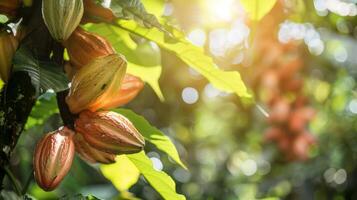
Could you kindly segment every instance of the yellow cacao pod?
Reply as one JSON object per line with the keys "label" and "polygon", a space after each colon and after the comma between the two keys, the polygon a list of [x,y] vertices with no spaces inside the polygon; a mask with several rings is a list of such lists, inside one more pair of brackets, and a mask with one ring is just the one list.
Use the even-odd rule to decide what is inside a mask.
{"label": "yellow cacao pod", "polygon": [[73,139],[74,132],[69,129],[65,127],[63,127],[55,131],[45,135],[38,143],[34,153],[33,162],[35,179],[39,186],[46,191],[49,191],[55,189],[67,174],[72,164],[73,159],[75,150]]}
{"label": "yellow cacao pod", "polygon": [[75,122],[75,128],[77,132],[81,134],[84,138],[91,146],[96,148],[102,151],[113,154],[127,154],[140,152],[143,148],[145,144],[145,141],[143,137],[129,120],[123,116],[117,113],[109,111],[92,112],[90,111],[83,111]]}
{"label": "yellow cacao pod", "polygon": [[11,70],[12,64],[12,60],[15,52],[18,46],[18,42],[14,35],[11,34],[6,32],[2,32],[1,34],[0,32],[0,78],[5,82],[7,82],[9,78]]}
{"label": "yellow cacao pod", "polygon": [[82,0],[42,0],[42,15],[45,23],[50,33],[55,40],[62,41],[67,40],[72,33],[79,24],[83,15],[83,4]]}
{"label": "yellow cacao pod", "polygon": [[108,101],[104,102],[107,104],[102,103],[102,109],[110,109],[118,107],[128,103],[135,98],[138,94],[143,88],[144,86],[144,82],[138,77],[134,76],[130,74],[126,74],[123,80],[121,85],[120,90],[111,100],[112,101]]}
{"label": "yellow cacao pod", "polygon": [[75,74],[72,80],[71,87],[68,96],[66,97],[66,101],[72,113],[78,113],[83,110],[87,109],[93,111],[100,109],[118,93],[120,89],[121,83],[126,71],[127,64],[124,57],[118,54],[113,54],[106,56],[97,58],[85,66],[79,69]]}
{"label": "yellow cacao pod", "polygon": [[89,145],[85,140],[82,135],[77,133],[74,137],[75,150],[82,159],[90,163],[95,163],[110,164],[115,162],[115,159],[116,155],[108,153],[98,150],[95,148]]}
{"label": "yellow cacao pod", "polygon": [[64,45],[67,49],[70,59],[71,64],[78,68],[86,65],[94,59],[98,57],[114,54],[115,52],[110,43],[105,39],[95,34],[84,31],[82,28],[78,27],[72,34],[69,39],[64,42]]}
{"label": "yellow cacao pod", "polygon": [[9,16],[9,17],[14,16],[16,15],[16,11],[21,5],[21,0],[0,0],[0,14],[3,14]]}

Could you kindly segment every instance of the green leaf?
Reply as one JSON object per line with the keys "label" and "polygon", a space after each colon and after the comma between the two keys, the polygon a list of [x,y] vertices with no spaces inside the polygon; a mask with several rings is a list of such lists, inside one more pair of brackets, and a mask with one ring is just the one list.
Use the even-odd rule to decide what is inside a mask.
{"label": "green leaf", "polygon": [[249,13],[250,19],[258,21],[259,20],[263,18],[266,14],[270,12],[270,11],[274,6],[276,2],[276,0],[240,0],[241,3],[247,13]]}
{"label": "green leaf", "polygon": [[173,52],[181,59],[185,62],[191,67],[204,76],[218,89],[222,90],[229,93],[235,93],[241,97],[251,97],[246,88],[240,76],[239,72],[235,71],[224,71],[219,69],[212,59],[204,53],[203,49],[193,45],[189,42],[183,37],[183,33],[173,29],[174,41],[166,41],[167,34],[155,28],[148,29],[140,26],[136,23],[132,21],[119,20],[116,25],[121,28],[142,37],[155,42],[161,47]]}
{"label": "green leaf", "polygon": [[102,165],[101,164],[100,169],[104,176],[113,183],[113,184],[121,193],[126,191],[133,185],[138,181],[140,174],[139,170],[136,167],[125,155],[121,155],[116,157],[116,163],[108,165]]}
{"label": "green leaf", "polygon": [[132,20],[130,19],[134,20],[142,26],[149,27],[147,28],[156,27],[162,30],[162,27],[155,16],[147,12],[144,6],[141,2],[140,0],[112,0],[110,6],[111,9],[116,17],[123,19]]}
{"label": "green leaf", "polygon": [[128,118],[142,135],[144,136],[145,140],[146,140],[154,145],[160,150],[164,152],[168,155],[176,162],[181,166],[186,169],[188,168],[182,163],[182,162],[177,151],[175,145],[171,142],[170,138],[165,135],[159,130],[148,123],[146,119],[130,110],[126,109],[115,109],[115,112],[117,112],[123,115]]}
{"label": "green leaf", "polygon": [[3,83],[2,79],[0,79],[0,91],[1,91],[4,85],[4,81]]}
{"label": "green leaf", "polygon": [[143,81],[148,83],[152,88],[155,92],[161,101],[164,101],[164,97],[161,90],[158,82],[161,75],[162,69],[162,67],[160,66],[155,66],[145,67],[137,65],[133,63],[128,62],[127,74],[128,73],[140,77]]}
{"label": "green leaf", "polygon": [[59,112],[56,99],[55,93],[51,93],[47,92],[39,97],[39,98],[36,102],[35,106],[33,107],[29,117],[26,123],[25,128],[27,130],[32,127],[36,125],[39,125],[46,121],[47,118],[54,114]]}
{"label": "green leaf", "polygon": [[158,18],[160,18],[164,10],[165,0],[142,0],[142,2],[148,12],[153,14],[154,15]]}
{"label": "green leaf", "polygon": [[171,200],[184,200],[186,199],[183,195],[176,193],[176,187],[175,183],[169,175],[162,171],[158,171],[155,169],[153,167],[151,160],[146,156],[145,152],[141,151],[140,153],[126,155],[132,162],[137,168],[149,183],[164,199]]}
{"label": "green leaf", "polygon": [[34,58],[30,50],[25,47],[22,47],[16,51],[13,61],[14,67],[14,71],[23,71],[27,72],[30,76],[33,84],[39,93],[41,93],[47,90],[51,89],[57,92],[62,91],[68,88],[68,84],[69,82],[65,74],[63,73],[62,68],[53,62],[46,62],[40,61]]}

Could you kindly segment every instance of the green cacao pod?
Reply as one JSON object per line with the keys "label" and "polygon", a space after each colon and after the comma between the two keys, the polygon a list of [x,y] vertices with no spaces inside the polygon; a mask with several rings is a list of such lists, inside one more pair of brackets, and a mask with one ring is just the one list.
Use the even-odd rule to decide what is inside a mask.
{"label": "green cacao pod", "polygon": [[59,41],[63,41],[68,39],[69,37],[79,24],[83,15],[84,9],[82,0],[42,0],[42,15],[45,23],[49,31],[53,38]]}

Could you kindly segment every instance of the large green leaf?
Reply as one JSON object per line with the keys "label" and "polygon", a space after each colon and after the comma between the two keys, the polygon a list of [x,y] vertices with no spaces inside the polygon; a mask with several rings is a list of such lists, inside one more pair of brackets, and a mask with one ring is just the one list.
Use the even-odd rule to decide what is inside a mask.
{"label": "large green leaf", "polygon": [[164,11],[165,0],[142,0],[142,2],[148,12],[154,15],[159,18],[160,18],[162,14]]}
{"label": "large green leaf", "polygon": [[141,116],[138,115],[132,111],[127,109],[116,109],[115,111],[123,115],[129,119],[143,136],[144,136],[145,140],[146,140],[154,145],[160,150],[164,152],[168,155],[176,162],[182,166],[183,168],[187,169],[185,165],[182,162],[176,149],[176,148],[169,138],[165,135],[159,130],[148,123],[146,119]]}
{"label": "large green leaf", "polygon": [[184,200],[186,199],[183,195],[176,193],[176,187],[175,183],[170,176],[165,173],[165,172],[154,169],[151,160],[144,154],[146,153],[142,151],[139,153],[127,155],[126,155],[130,160],[137,168],[140,172],[154,189],[165,199],[170,200]]}
{"label": "large green leaf", "polygon": [[25,47],[21,47],[21,48],[17,50],[13,59],[14,71],[24,71],[28,73],[31,78],[33,84],[39,93],[45,92],[47,90],[51,89],[57,92],[62,91],[68,88],[68,84],[69,82],[66,76],[63,72],[61,67],[57,65],[53,62],[46,62],[40,61],[33,57],[32,53],[29,49]]}
{"label": "large green leaf", "polygon": [[244,8],[249,15],[251,20],[259,20],[263,18],[266,14],[270,12],[271,8],[272,9],[276,2],[276,0],[240,0],[241,3]]}
{"label": "large green leaf", "polygon": [[116,163],[108,165],[101,165],[100,168],[104,176],[111,181],[116,188],[121,192],[125,192],[126,191],[133,185],[138,181],[140,174],[139,170],[136,167],[128,158],[128,157],[124,155],[121,155],[116,157]]}
{"label": "large green leaf", "polygon": [[164,97],[160,88],[159,83],[158,81],[161,75],[162,67],[160,66],[154,66],[146,67],[137,65],[133,63],[128,62],[127,74],[128,73],[140,77],[143,81],[148,83],[152,88],[155,92],[161,101],[164,101]]}
{"label": "large green leaf", "polygon": [[173,52],[181,59],[185,62],[191,67],[204,76],[218,89],[231,93],[235,93],[239,96],[244,97],[249,97],[251,96],[248,92],[240,76],[239,72],[235,71],[224,71],[219,69],[212,59],[204,53],[203,49],[193,45],[184,38],[182,33],[172,28],[172,34],[174,38],[169,39],[168,38],[167,34],[155,28],[150,29],[142,27],[135,22],[134,21],[118,20],[116,26],[142,37],[155,42],[161,47]]}

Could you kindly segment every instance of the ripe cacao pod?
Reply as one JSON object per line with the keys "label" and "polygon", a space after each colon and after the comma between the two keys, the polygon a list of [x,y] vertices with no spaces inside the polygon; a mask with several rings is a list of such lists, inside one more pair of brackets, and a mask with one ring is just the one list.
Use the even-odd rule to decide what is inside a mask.
{"label": "ripe cacao pod", "polygon": [[1,0],[0,3],[0,14],[3,14],[9,16],[9,17],[14,16],[16,15],[16,11],[21,5],[21,0]]}
{"label": "ripe cacao pod", "polygon": [[108,101],[106,105],[105,103],[102,107],[104,109],[109,109],[118,107],[127,103],[134,99],[143,88],[144,86],[144,82],[138,77],[128,74],[126,74],[122,82],[122,84],[120,90],[115,97],[113,97],[111,101]]}
{"label": "ripe cacao pod", "polygon": [[83,15],[83,4],[82,0],[42,0],[42,15],[45,23],[52,37],[58,41],[62,41],[67,40],[72,33],[79,24]]}
{"label": "ripe cacao pod", "polygon": [[64,127],[45,135],[38,143],[34,153],[33,161],[35,178],[39,186],[46,191],[49,191],[55,189],[67,174],[71,166],[73,160],[75,149],[73,141],[73,136],[74,132],[67,128]]}
{"label": "ripe cacao pod", "polygon": [[110,102],[120,89],[122,80],[125,74],[127,65],[124,57],[120,55],[116,54],[106,56],[97,58],[87,65],[78,70],[72,80],[72,84],[68,96],[66,97],[66,101],[72,113],[79,113],[80,111],[88,109],[88,110],[95,111],[102,108],[102,105],[106,105],[108,101]]}
{"label": "ripe cacao pod", "polygon": [[84,23],[93,22],[91,23],[105,22],[109,23],[113,21],[114,21],[115,17],[114,13],[108,8],[106,8],[93,2],[93,0],[83,0],[84,6],[84,15],[82,19],[83,24]]}
{"label": "ripe cacao pod", "polygon": [[78,133],[82,134],[84,138],[91,146],[96,148],[102,151],[114,154],[123,154],[136,153],[141,151],[145,145],[145,141],[143,137],[137,130],[129,120],[123,116],[117,113],[109,111],[92,112],[88,111],[83,111],[75,122],[75,128]]}
{"label": "ripe cacao pod", "polygon": [[8,81],[11,70],[12,62],[13,57],[18,46],[18,42],[15,37],[11,34],[6,32],[2,32],[1,34],[0,32],[0,77],[4,82]]}
{"label": "ripe cacao pod", "polygon": [[107,153],[102,151],[100,151],[93,147],[88,144],[85,140],[82,135],[77,133],[76,135],[75,133],[74,139],[75,149],[76,151],[82,159],[86,161],[91,163],[95,163],[110,164],[115,162],[115,159],[116,155]]}
{"label": "ripe cacao pod", "polygon": [[105,39],[95,34],[84,31],[82,28],[78,27],[72,34],[69,39],[64,42],[64,45],[67,49],[70,59],[71,64],[78,68],[86,65],[94,59],[98,57],[110,55],[115,53],[115,52],[110,43]]}

